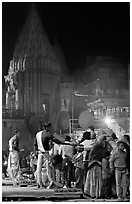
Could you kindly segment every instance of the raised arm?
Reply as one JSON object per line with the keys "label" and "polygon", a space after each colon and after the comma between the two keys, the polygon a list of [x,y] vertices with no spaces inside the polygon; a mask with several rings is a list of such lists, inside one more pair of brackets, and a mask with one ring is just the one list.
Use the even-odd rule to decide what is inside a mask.
{"label": "raised arm", "polygon": [[16,135],[14,135],[9,141],[9,150],[12,151],[13,149],[13,143],[16,139]]}

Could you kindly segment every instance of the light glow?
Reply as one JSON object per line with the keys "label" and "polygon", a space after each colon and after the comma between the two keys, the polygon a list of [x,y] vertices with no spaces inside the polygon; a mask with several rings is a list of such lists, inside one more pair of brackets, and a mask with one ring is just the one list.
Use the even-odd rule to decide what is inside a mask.
{"label": "light glow", "polygon": [[106,119],[105,117],[105,122],[107,125],[111,123],[112,121],[112,119],[107,117]]}

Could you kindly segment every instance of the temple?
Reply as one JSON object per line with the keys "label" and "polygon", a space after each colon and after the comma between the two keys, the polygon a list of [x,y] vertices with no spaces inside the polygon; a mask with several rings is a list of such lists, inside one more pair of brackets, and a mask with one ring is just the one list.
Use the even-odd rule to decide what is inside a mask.
{"label": "temple", "polygon": [[56,113],[52,114],[52,118],[50,118],[50,113],[54,111],[54,106],[56,105],[55,96],[58,89],[59,91],[60,84],[61,70],[59,61],[56,56],[55,52],[49,40],[34,6],[33,6],[28,17],[26,22],[21,32],[15,47],[13,58],[10,62],[10,65],[7,76],[5,76],[6,86],[7,84],[6,97],[6,108],[11,110],[13,115],[14,110],[19,110],[22,115],[33,114],[48,117],[44,120],[51,120],[51,119],[55,120]]}
{"label": "temple", "polygon": [[[56,39],[54,45],[52,45],[43,26],[40,18],[34,5],[33,5],[31,9],[24,25],[16,43],[13,58],[10,63],[7,76],[3,77],[5,78],[6,91],[5,89],[5,106],[3,103],[3,123],[3,149],[7,148],[7,143],[13,132],[15,128],[19,128],[21,130],[22,136],[21,142],[24,143],[24,137],[28,138],[29,144],[32,144],[32,138],[39,129],[42,123],[50,121],[53,125],[53,131],[57,131],[57,122],[59,119],[60,113],[64,111],[68,111],[69,104],[71,95],[71,91],[69,91],[71,85],[65,83],[65,77],[67,74],[67,67],[64,55],[61,53],[63,52]],[[68,94],[63,93],[66,91]]]}
{"label": "temple", "polygon": [[[89,124],[84,125],[87,118],[92,115],[93,120],[89,121],[94,125],[96,129],[100,128],[106,128],[106,125],[102,119],[108,116],[116,120],[116,124],[111,124],[111,129],[119,135],[122,128],[122,134],[129,132],[130,112],[130,103],[129,98],[130,94],[129,79],[129,66],[116,61],[111,57],[96,57],[93,63],[89,64],[89,57],[87,57],[87,62],[85,68],[75,73],[73,78],[68,75],[68,69],[63,51],[55,37],[54,43],[51,43],[45,30],[35,7],[33,5],[18,38],[10,65],[9,64],[8,74],[5,78],[6,91],[5,92],[5,107],[2,112],[3,120],[2,126],[3,130],[3,136],[2,147],[7,149],[7,143],[13,132],[16,127],[21,130],[21,144],[26,145],[23,138],[28,139],[28,147],[26,148],[32,147],[33,140],[32,139],[40,128],[40,124],[50,121],[53,125],[53,132],[59,131],[63,131],[71,134],[78,129],[87,128]],[[79,117],[83,115],[82,122]],[[76,123],[74,125],[74,118]]]}

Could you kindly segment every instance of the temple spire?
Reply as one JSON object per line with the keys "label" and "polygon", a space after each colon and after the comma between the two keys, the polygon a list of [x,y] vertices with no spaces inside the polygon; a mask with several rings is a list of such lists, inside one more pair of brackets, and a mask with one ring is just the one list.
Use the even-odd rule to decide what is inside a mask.
{"label": "temple spire", "polygon": [[58,61],[57,61],[55,53],[49,40],[46,32],[43,27],[43,25],[39,16],[37,12],[35,4],[33,3],[25,24],[23,27],[22,32],[21,32],[16,45],[14,53],[14,59],[18,60],[20,58],[24,58],[25,54],[26,56],[26,69],[32,69],[36,68],[41,69],[47,69],[47,67],[50,68],[50,71],[59,72],[60,72],[60,67]]}

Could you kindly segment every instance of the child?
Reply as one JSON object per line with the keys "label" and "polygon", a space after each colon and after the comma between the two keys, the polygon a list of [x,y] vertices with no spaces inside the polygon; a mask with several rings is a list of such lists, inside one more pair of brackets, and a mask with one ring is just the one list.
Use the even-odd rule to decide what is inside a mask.
{"label": "child", "polygon": [[113,172],[115,170],[116,187],[116,191],[118,199],[118,201],[123,201],[123,198],[125,201],[127,189],[127,173],[128,173],[126,161],[127,157],[127,153],[124,151],[125,145],[126,144],[123,140],[119,140],[117,143],[118,147],[118,149],[114,152],[113,153],[111,156],[110,161],[110,167]]}
{"label": "child", "polygon": [[32,179],[34,179],[34,174],[37,168],[37,157],[32,151],[30,154],[30,167],[32,174]]}

